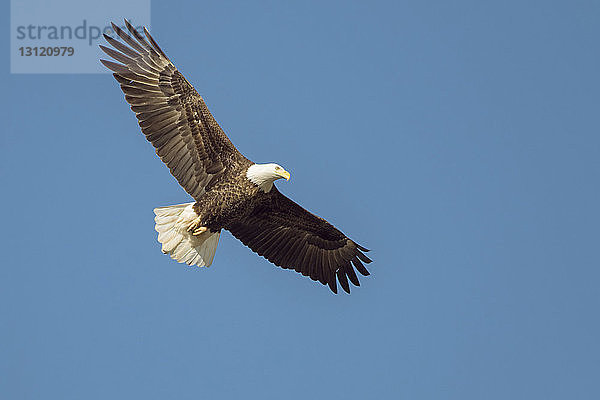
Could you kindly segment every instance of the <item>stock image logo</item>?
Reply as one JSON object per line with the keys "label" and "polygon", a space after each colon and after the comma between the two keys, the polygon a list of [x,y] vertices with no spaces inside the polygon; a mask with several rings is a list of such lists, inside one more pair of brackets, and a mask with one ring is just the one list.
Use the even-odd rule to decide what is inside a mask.
{"label": "stock image logo", "polygon": [[101,53],[98,47],[103,34],[114,35],[109,21],[123,21],[123,17],[133,22],[135,28],[141,32],[143,26],[150,26],[150,0],[135,0],[124,2],[109,0],[99,4],[83,4],[67,0],[59,0],[51,4],[37,0],[11,0],[11,44],[10,49],[11,73],[107,73],[97,61]]}

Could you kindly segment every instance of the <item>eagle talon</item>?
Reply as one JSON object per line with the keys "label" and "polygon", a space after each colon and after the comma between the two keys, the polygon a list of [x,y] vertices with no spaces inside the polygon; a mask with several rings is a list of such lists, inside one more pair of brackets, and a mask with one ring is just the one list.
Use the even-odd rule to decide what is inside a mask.
{"label": "eagle talon", "polygon": [[208,230],[208,228],[202,226],[192,232],[192,235],[196,236],[200,235]]}
{"label": "eagle talon", "polygon": [[209,229],[201,225],[201,218],[197,217],[188,225],[187,230],[187,231],[192,233],[192,235],[196,235],[194,236],[200,235],[208,230]]}

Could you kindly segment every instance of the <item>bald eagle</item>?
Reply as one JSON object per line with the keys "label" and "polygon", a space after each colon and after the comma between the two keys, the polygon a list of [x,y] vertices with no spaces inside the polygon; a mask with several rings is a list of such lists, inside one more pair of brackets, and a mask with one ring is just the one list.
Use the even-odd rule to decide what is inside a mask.
{"label": "bald eagle", "polygon": [[100,60],[113,74],[138,120],[142,131],[183,189],[193,197],[194,202],[155,209],[155,228],[164,253],[180,263],[209,267],[213,261],[221,230],[226,229],[252,250],[276,265],[286,269],[292,269],[321,283],[337,293],[337,280],[346,292],[351,293],[348,280],[356,286],[360,285],[354,269],[366,277],[369,273],[363,264],[372,262],[365,254],[368,250],[350,239],[325,220],[309,212],[279,192],[273,181],[283,178],[289,181],[290,173],[276,163],[256,164],[245,157],[237,150],[210,113],[202,97],[176,68],[144,27],[144,36],[125,19],[125,25],[130,34],[112,23],[113,30],[122,41],[104,34],[105,39],[112,47],[100,46],[102,50],[117,62]]}

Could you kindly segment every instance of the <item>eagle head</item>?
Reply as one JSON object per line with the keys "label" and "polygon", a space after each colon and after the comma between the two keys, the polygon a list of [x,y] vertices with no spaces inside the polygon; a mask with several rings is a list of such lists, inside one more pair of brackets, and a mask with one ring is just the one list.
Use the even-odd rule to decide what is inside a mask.
{"label": "eagle head", "polygon": [[254,164],[247,169],[246,178],[256,185],[265,192],[269,192],[271,189],[275,180],[282,178],[289,180],[291,174],[279,165],[274,163],[270,163],[266,164]]}

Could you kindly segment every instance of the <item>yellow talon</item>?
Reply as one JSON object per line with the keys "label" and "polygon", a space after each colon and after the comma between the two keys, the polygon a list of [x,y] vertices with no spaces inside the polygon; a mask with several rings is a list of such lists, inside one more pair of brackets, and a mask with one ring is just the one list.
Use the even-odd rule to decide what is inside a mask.
{"label": "yellow talon", "polygon": [[208,230],[208,228],[204,227],[200,227],[193,231],[192,235],[196,236],[200,235]]}
{"label": "yellow talon", "polygon": [[192,222],[188,224],[187,229],[188,231],[192,232],[198,228],[200,226],[201,222],[201,218],[200,217],[196,217]]}
{"label": "yellow talon", "polygon": [[208,228],[203,226],[200,226],[201,222],[201,219],[202,218],[198,217],[192,221],[187,227],[187,231],[192,233],[192,235],[196,236],[200,235],[208,230]]}

